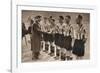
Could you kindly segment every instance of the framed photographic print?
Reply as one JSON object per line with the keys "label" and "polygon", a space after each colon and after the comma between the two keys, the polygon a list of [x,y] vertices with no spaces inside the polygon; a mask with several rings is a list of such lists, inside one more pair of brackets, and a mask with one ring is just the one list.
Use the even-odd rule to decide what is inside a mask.
{"label": "framed photographic print", "polygon": [[11,52],[12,50],[11,61],[11,68],[12,72],[16,72],[16,73],[20,72],[31,71],[43,71],[59,69],[77,68],[82,67],[88,67],[95,66],[97,58],[96,57],[96,53],[97,49],[93,47],[96,45],[95,37],[96,11],[95,7],[91,6],[85,6],[71,5],[51,4],[46,4],[48,5],[42,4],[29,3],[18,1],[12,1],[12,5],[11,9],[12,15],[11,17],[12,21],[11,20],[12,26],[12,47]]}

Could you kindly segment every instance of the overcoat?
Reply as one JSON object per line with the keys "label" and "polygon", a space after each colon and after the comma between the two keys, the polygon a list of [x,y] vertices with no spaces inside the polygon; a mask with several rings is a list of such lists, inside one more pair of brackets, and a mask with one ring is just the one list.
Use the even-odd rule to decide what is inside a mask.
{"label": "overcoat", "polygon": [[34,52],[39,52],[40,50],[41,40],[40,31],[39,33],[40,28],[38,23],[34,23],[33,25],[33,29],[32,30],[34,31],[32,31],[31,44],[31,50]]}

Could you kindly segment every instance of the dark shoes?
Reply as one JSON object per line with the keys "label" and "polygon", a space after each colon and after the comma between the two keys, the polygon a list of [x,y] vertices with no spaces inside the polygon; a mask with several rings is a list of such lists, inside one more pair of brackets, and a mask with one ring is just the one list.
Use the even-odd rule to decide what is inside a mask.
{"label": "dark shoes", "polygon": [[66,56],[67,60],[72,60],[73,58],[74,57],[67,56],[67,58]]}

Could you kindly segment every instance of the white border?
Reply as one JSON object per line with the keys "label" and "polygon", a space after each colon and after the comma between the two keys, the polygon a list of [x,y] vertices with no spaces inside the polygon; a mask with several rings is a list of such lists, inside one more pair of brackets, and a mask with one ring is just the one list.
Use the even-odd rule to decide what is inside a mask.
{"label": "white border", "polygon": [[[88,8],[90,7],[86,8],[87,7],[83,8],[83,7],[78,8],[78,6],[74,6],[73,8],[66,5],[66,7],[64,7],[60,6],[62,7],[57,6],[59,7],[55,6],[57,7],[44,6],[24,5],[16,5],[16,10],[14,11],[15,10],[11,11],[16,13],[14,13],[12,13],[12,24],[14,24],[16,25],[12,25],[12,49],[13,47],[12,52],[12,72],[17,72],[17,73],[21,71],[23,72],[24,71],[39,71],[54,70],[65,69],[76,68],[80,68],[80,67],[82,68],[93,67],[97,65],[97,60],[96,62],[97,58],[96,56],[97,54],[97,50],[94,45],[96,45],[95,36],[94,36],[96,31],[95,30],[96,18],[96,14],[95,10],[96,12],[95,8],[92,7]],[[60,62],[62,61],[56,62],[42,62],[38,63],[40,62],[31,63],[33,62],[29,63],[21,63],[21,10],[29,10],[50,11],[66,12],[77,12],[86,13],[90,13],[90,53],[91,51],[90,56],[90,60],[86,60],[74,61],[68,61]],[[15,16],[14,14],[15,14],[17,15]],[[16,36],[15,34],[16,31]]]}

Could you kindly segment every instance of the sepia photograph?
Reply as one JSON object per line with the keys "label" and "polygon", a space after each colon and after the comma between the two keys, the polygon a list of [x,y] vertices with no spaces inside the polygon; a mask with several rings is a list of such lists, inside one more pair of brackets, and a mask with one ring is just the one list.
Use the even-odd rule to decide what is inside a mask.
{"label": "sepia photograph", "polygon": [[69,12],[51,11],[27,10],[21,10],[21,45],[21,59],[22,63],[31,62],[43,62],[66,61],[83,60],[89,60],[90,58],[90,49],[91,51],[90,44],[90,13],[80,12]]}

